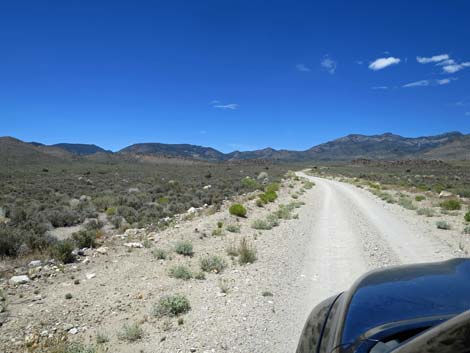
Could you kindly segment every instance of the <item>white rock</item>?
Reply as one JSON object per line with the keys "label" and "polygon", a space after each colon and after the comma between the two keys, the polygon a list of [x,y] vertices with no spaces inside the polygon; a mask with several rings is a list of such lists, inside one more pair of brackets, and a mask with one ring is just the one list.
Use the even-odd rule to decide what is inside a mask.
{"label": "white rock", "polygon": [[212,188],[211,187],[211,185],[207,185],[202,188],[205,190]]}
{"label": "white rock", "polygon": [[446,191],[441,191],[439,195],[439,199],[440,198],[450,197],[454,195],[450,192]]}
{"label": "white rock", "polygon": [[124,246],[131,248],[143,248],[143,244],[139,242],[131,242],[129,243],[124,243]]}
{"label": "white rock", "polygon": [[94,273],[88,273],[90,274],[86,274],[86,278],[89,280],[95,278],[96,276],[96,274]]}
{"label": "white rock", "polygon": [[101,254],[107,254],[109,249],[107,248],[109,247],[100,247],[96,249],[96,253],[97,252]]}
{"label": "white rock", "polygon": [[67,332],[70,334],[74,335],[78,333],[79,331],[78,329],[74,327],[74,328],[71,329]]}
{"label": "white rock", "polygon": [[18,276],[14,276],[10,278],[10,283],[14,285],[20,284],[24,284],[29,282],[30,280],[28,276],[24,275],[20,275]]}
{"label": "white rock", "polygon": [[29,263],[29,267],[34,267],[41,266],[41,260],[34,260]]}
{"label": "white rock", "polygon": [[194,207],[192,207],[188,209],[187,212],[189,214],[193,214],[197,212],[197,209]]}

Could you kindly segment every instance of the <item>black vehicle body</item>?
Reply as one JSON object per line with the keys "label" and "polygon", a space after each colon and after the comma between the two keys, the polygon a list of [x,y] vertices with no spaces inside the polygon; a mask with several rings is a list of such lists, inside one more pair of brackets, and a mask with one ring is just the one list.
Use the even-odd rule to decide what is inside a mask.
{"label": "black vehicle body", "polygon": [[329,298],[316,306],[311,313],[304,327],[296,353],[363,353],[414,352],[457,353],[470,352],[470,295],[470,259],[454,259],[443,262],[401,266],[370,272],[362,277],[347,291]]}

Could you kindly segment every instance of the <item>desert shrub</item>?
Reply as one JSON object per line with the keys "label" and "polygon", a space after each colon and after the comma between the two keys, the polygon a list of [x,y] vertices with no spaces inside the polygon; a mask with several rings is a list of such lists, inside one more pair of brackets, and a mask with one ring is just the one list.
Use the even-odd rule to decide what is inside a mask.
{"label": "desert shrub", "polygon": [[0,313],[2,313],[6,311],[7,307],[7,298],[5,292],[0,287]]}
{"label": "desert shrub", "polygon": [[57,337],[47,338],[43,346],[47,347],[46,350],[39,350],[39,352],[44,353],[97,353],[100,351],[96,347],[92,346],[87,346],[81,343],[75,342],[70,342],[62,340]]}
{"label": "desert shrub", "polygon": [[433,209],[427,208],[421,208],[417,210],[417,214],[419,215],[423,215],[427,217],[433,217],[435,214]]}
{"label": "desert shrub", "polygon": [[194,274],[194,278],[198,280],[204,280],[206,279],[205,274],[203,271],[200,271]]}
{"label": "desert shrub", "polygon": [[260,195],[259,198],[264,204],[266,204],[270,202],[274,202],[276,200],[278,196],[276,192],[274,191],[266,191],[266,192]]}
{"label": "desert shrub", "polygon": [[75,261],[75,257],[72,253],[75,248],[75,244],[70,240],[61,240],[56,243],[51,249],[51,256],[55,259],[65,264],[74,262]]}
{"label": "desert shrub", "polygon": [[218,256],[212,255],[214,256],[207,256],[201,259],[200,262],[200,267],[202,271],[209,272],[221,273],[227,266],[227,264],[224,259]]}
{"label": "desert shrub", "polygon": [[226,251],[227,255],[235,257],[238,256],[238,249],[237,247],[233,242],[226,247]]}
{"label": "desert shrub", "polygon": [[267,185],[265,189],[265,192],[277,192],[279,191],[279,187],[280,187],[278,183],[272,183],[268,185]]}
{"label": "desert shrub", "polygon": [[115,207],[108,207],[105,212],[108,217],[114,216],[116,214],[117,210]]}
{"label": "desert shrub", "polygon": [[88,230],[97,230],[101,229],[104,225],[100,220],[96,219],[92,219],[85,223],[85,229]]}
{"label": "desert shrub", "polygon": [[179,279],[188,280],[192,278],[192,274],[189,268],[183,265],[176,265],[178,266],[174,266],[169,269],[168,273],[170,277]]}
{"label": "desert shrub", "polygon": [[398,204],[403,207],[409,210],[416,210],[416,205],[415,207],[412,201],[412,200],[407,197],[403,197],[403,196],[399,198]]}
{"label": "desert shrub", "polygon": [[305,181],[303,184],[305,189],[312,189],[313,187],[314,185],[315,187],[315,183],[310,181]]}
{"label": "desert shrub", "polygon": [[253,221],[251,225],[252,228],[258,230],[268,230],[272,229],[272,227],[266,220],[262,219],[257,219]]}
{"label": "desert shrub", "polygon": [[118,335],[118,338],[129,342],[134,342],[142,338],[144,333],[142,328],[137,323],[129,325],[125,323]]}
{"label": "desert shrub", "polygon": [[99,344],[104,344],[108,342],[109,342],[109,338],[103,333],[98,332],[96,336],[96,343]]}
{"label": "desert shrub", "polygon": [[187,313],[191,308],[189,300],[183,295],[177,294],[176,295],[166,296],[160,299],[158,303],[153,310],[153,314],[158,317],[167,316],[177,316],[181,314]]}
{"label": "desert shrub", "polygon": [[452,229],[451,228],[450,224],[446,223],[448,222],[442,221],[437,221],[436,223],[436,227],[439,229],[448,230]]}
{"label": "desert shrub", "polygon": [[280,219],[285,219],[287,220],[292,218],[291,212],[292,214],[292,210],[291,206],[287,205],[279,205],[279,207],[277,211],[275,213],[276,217]]}
{"label": "desert shrub", "polygon": [[231,225],[227,225],[226,230],[232,233],[240,233],[240,226],[235,224],[229,224]]}
{"label": "desert shrub", "polygon": [[256,253],[256,249],[245,239],[247,238],[242,238],[238,247],[239,261],[240,265],[242,265],[255,262],[257,258]]}
{"label": "desert shrub", "polygon": [[241,183],[243,187],[250,191],[253,191],[259,188],[259,183],[255,180],[249,177],[246,177],[242,179]]}
{"label": "desert shrub", "polygon": [[269,291],[263,291],[262,294],[263,297],[272,297],[273,295],[273,293]]}
{"label": "desert shrub", "polygon": [[256,200],[256,206],[260,207],[264,207],[265,203],[261,198],[260,198]]}
{"label": "desert shrub", "polygon": [[467,222],[470,222],[470,212],[467,212],[464,216],[464,220]]}
{"label": "desert shrub", "polygon": [[80,222],[80,214],[76,211],[71,209],[65,208],[59,208],[53,209],[48,211],[44,213],[45,216],[52,225],[54,227],[62,227],[71,226],[76,224]]}
{"label": "desert shrub", "polygon": [[212,234],[214,236],[221,236],[223,233],[223,228],[222,228],[216,227],[218,228],[213,229]]}
{"label": "desert shrub", "polygon": [[167,252],[165,250],[161,249],[154,249],[152,252],[153,256],[158,260],[165,260],[167,257]]}
{"label": "desert shrub", "polygon": [[466,226],[463,230],[463,234],[470,234],[470,226]]}
{"label": "desert shrub", "polygon": [[417,195],[416,197],[415,195],[415,201],[420,202],[424,200],[425,200],[425,196],[421,195]]}
{"label": "desert shrub", "polygon": [[442,209],[449,210],[460,210],[461,208],[461,202],[458,200],[454,199],[450,199],[444,201],[439,204]]}
{"label": "desert shrub", "polygon": [[96,247],[96,243],[97,233],[95,230],[83,230],[72,234],[72,238],[78,248],[91,248]]}
{"label": "desert shrub", "polygon": [[119,206],[117,209],[117,216],[123,217],[127,222],[131,224],[139,221],[139,215],[138,213],[134,208],[127,206]]}
{"label": "desert shrub", "polygon": [[455,193],[461,197],[470,198],[470,188],[458,188]]}
{"label": "desert shrub", "polygon": [[177,243],[175,247],[175,252],[181,255],[192,257],[194,253],[192,243],[188,241],[181,241]]}
{"label": "desert shrub", "polygon": [[276,227],[280,225],[279,219],[276,213],[273,213],[266,216],[266,220],[271,227]]}
{"label": "desert shrub", "polygon": [[239,204],[233,204],[229,209],[229,213],[238,217],[245,217],[247,212],[246,208],[243,205]]}

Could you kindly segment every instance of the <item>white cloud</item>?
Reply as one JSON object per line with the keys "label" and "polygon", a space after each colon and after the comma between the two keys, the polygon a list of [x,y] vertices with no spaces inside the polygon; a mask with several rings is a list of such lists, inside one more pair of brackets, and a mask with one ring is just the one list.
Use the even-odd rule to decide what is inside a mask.
{"label": "white cloud", "polygon": [[445,79],[427,80],[422,80],[409,83],[401,86],[405,88],[414,87],[433,86],[446,85],[452,82],[453,81],[457,79],[455,78],[443,78]]}
{"label": "white cloud", "polygon": [[413,82],[403,85],[404,88],[413,87],[428,86],[430,84],[429,80],[422,80],[414,82]]}
{"label": "white cloud", "polygon": [[225,110],[237,110],[239,109],[239,105],[237,104],[231,103],[233,104],[227,104],[223,105],[221,104],[213,105],[214,108]]}
{"label": "white cloud", "polygon": [[448,84],[452,81],[454,81],[458,79],[456,78],[446,78],[442,79],[437,79],[436,82],[438,85],[443,85]]}
{"label": "white cloud", "polygon": [[309,72],[312,70],[306,66],[307,65],[301,64],[297,64],[296,67],[297,70],[303,72]]}
{"label": "white cloud", "polygon": [[452,59],[446,59],[448,60],[444,60],[436,64],[436,65],[441,66],[450,65],[455,64],[455,61]]}
{"label": "white cloud", "polygon": [[380,70],[392,65],[400,63],[401,59],[393,57],[389,57],[387,58],[381,58],[377,59],[371,63],[370,62],[369,69],[370,69],[374,71]]}
{"label": "white cloud", "polygon": [[375,86],[370,89],[377,90],[387,90],[388,88],[388,86]]}
{"label": "white cloud", "polygon": [[416,57],[417,62],[423,64],[431,63],[435,63],[440,62],[445,60],[449,60],[449,55],[447,54],[439,54],[441,55],[437,55],[430,57]]}
{"label": "white cloud", "polygon": [[455,63],[443,66],[443,71],[447,73],[455,73],[467,67],[470,67],[470,62],[465,62],[458,64],[459,63]]}
{"label": "white cloud", "polygon": [[330,74],[334,74],[336,70],[337,66],[337,62],[328,57],[325,57],[321,62],[321,64],[322,68],[328,72]]}

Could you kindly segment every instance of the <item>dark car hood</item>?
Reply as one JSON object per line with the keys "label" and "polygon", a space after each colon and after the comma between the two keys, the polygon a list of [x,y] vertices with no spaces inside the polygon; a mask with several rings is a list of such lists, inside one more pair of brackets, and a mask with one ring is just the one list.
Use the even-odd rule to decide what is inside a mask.
{"label": "dark car hood", "polygon": [[372,272],[359,279],[351,289],[346,293],[348,297],[348,304],[342,333],[341,342],[345,344],[354,342],[366,332],[376,327],[393,322],[411,320],[418,318],[454,315],[470,309],[470,259],[455,259],[443,262],[402,266]]}

